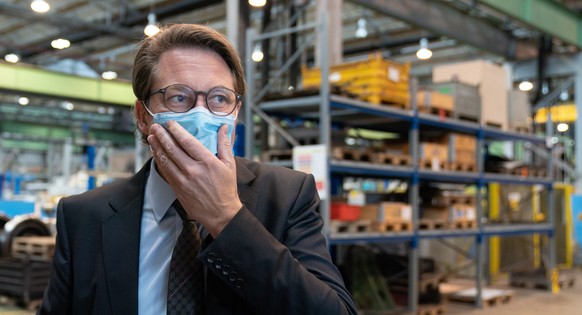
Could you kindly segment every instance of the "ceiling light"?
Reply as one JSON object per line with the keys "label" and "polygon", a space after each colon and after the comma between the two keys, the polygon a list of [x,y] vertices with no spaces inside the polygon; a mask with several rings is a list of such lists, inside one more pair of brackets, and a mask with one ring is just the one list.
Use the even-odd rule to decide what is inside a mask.
{"label": "ceiling light", "polygon": [[149,13],[148,16],[148,23],[146,27],[144,29],[144,34],[149,37],[156,35],[160,30],[158,26],[156,24],[156,15],[153,13]]}
{"label": "ceiling light", "polygon": [[425,60],[430,59],[432,56],[432,52],[429,48],[428,50],[428,41],[426,38],[422,38],[420,41],[420,48],[417,52],[416,55],[418,59]]}
{"label": "ceiling light", "polygon": [[357,29],[355,33],[355,37],[358,38],[363,38],[367,37],[368,33],[366,27],[366,23],[367,25],[366,19],[362,18],[359,18],[357,22]]}
{"label": "ceiling light", "polygon": [[567,101],[569,98],[569,94],[567,90],[565,90],[561,92],[559,98],[562,101]]}
{"label": "ceiling light", "polygon": [[62,107],[67,110],[72,111],[74,108],[74,104],[70,102],[66,101],[62,103]]}
{"label": "ceiling light", "polygon": [[30,4],[31,8],[34,12],[41,13],[45,13],[49,11],[50,10],[50,6],[46,1],[42,0],[35,0]]}
{"label": "ceiling light", "polygon": [[264,57],[261,46],[260,44],[257,44],[254,49],[251,57],[253,61],[258,62],[262,61]]}
{"label": "ceiling light", "polygon": [[13,53],[11,53],[6,55],[5,56],[5,60],[10,63],[17,63],[20,59],[21,58],[17,55]]}
{"label": "ceiling light", "polygon": [[262,7],[266,5],[266,0],[249,0],[248,2],[251,6],[256,7]]}
{"label": "ceiling light", "polygon": [[118,74],[114,71],[104,71],[102,74],[102,78],[106,80],[113,80],[117,78]]}
{"label": "ceiling light", "polygon": [[51,46],[56,49],[64,49],[70,47],[70,41],[67,41],[69,40],[59,38],[59,39],[54,40],[51,42]]}
{"label": "ceiling light", "polygon": [[568,124],[564,123],[559,123],[557,126],[557,131],[562,132],[564,132],[568,130],[569,128]]}
{"label": "ceiling light", "polygon": [[18,99],[18,103],[23,106],[25,106],[29,104],[29,99],[26,97],[19,97]]}
{"label": "ceiling light", "polygon": [[522,81],[519,85],[518,87],[520,91],[529,91],[533,89],[533,83],[529,81]]}

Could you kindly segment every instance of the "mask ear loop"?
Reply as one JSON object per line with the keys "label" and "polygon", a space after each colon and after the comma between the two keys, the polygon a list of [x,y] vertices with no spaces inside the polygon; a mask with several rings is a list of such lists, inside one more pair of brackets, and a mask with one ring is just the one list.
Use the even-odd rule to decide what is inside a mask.
{"label": "mask ear loop", "polygon": [[141,100],[139,101],[143,104],[142,105],[149,114],[153,117],[155,117],[154,115],[149,109],[145,102],[146,101]]}

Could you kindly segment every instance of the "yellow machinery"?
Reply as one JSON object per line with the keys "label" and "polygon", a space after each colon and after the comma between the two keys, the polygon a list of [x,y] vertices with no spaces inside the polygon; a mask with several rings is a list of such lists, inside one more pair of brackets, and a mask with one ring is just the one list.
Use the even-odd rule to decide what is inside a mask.
{"label": "yellow machinery", "polygon": [[[545,190],[534,187],[503,185],[493,183],[489,185],[488,215],[489,221],[502,221],[510,219],[521,220],[528,220],[532,222],[547,222],[546,195]],[[505,276],[504,273],[515,267],[520,268],[538,269],[542,267],[544,256],[544,245],[547,241],[546,235],[534,234],[525,236],[507,237],[490,237],[489,242],[489,251],[490,255],[489,268],[489,274],[493,282]],[[573,246],[572,233],[573,225],[570,199],[573,192],[573,186],[559,183],[554,185],[554,207],[555,239],[557,243],[557,266],[561,269],[570,269],[573,265]],[[524,201],[527,205],[523,206]]]}

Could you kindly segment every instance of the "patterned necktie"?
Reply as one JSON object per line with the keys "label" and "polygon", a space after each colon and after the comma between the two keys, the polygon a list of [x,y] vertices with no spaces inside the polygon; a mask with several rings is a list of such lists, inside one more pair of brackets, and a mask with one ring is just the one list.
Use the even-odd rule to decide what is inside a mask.
{"label": "patterned necktie", "polygon": [[194,222],[188,220],[185,210],[181,205],[177,199],[173,204],[174,208],[183,220],[183,228],[174,248],[171,261],[168,284],[167,315],[186,314],[194,314],[199,315],[204,314],[204,280],[202,263],[196,257],[200,249],[201,243],[199,232]]}

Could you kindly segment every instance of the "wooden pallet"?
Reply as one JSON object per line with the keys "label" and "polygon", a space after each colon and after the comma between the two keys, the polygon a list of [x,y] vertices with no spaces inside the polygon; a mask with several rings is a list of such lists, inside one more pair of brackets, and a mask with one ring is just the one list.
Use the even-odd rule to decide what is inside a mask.
{"label": "wooden pallet", "polygon": [[420,106],[418,109],[419,113],[425,113],[433,115],[436,115],[440,117],[444,117],[451,118],[453,114],[451,110],[440,108],[432,107]]}
{"label": "wooden pallet", "polygon": [[499,128],[497,129],[502,129],[502,124],[498,122],[484,121],[483,124],[484,125],[488,127]]}
{"label": "wooden pallet", "polygon": [[371,162],[373,159],[373,152],[366,150],[359,150],[349,149],[340,147],[336,147],[332,149],[332,157],[337,160],[343,160],[360,161]]}
{"label": "wooden pallet", "polygon": [[470,229],[476,229],[477,227],[477,222],[474,220],[457,220],[459,221],[450,222],[450,223],[449,227],[452,229],[463,229],[461,230]]}
{"label": "wooden pallet", "polygon": [[395,232],[412,231],[412,222],[408,221],[400,221],[396,222],[373,222],[372,224],[372,228],[374,231],[383,232]]}
{"label": "wooden pallet", "polygon": [[17,237],[13,239],[12,246],[12,257],[26,260],[45,261],[50,261],[53,257],[55,249],[55,237],[51,236],[29,236],[25,237]]}
{"label": "wooden pallet", "polygon": [[380,152],[378,152],[373,155],[372,162],[382,164],[389,164],[399,166],[410,166],[412,163],[412,159],[410,155],[399,154],[395,154]]}
{"label": "wooden pallet", "polygon": [[354,222],[347,221],[331,220],[330,223],[330,234],[344,234],[363,233],[371,231],[371,222],[367,220],[352,221]]}
{"label": "wooden pallet", "polygon": [[[482,293],[482,301],[484,307],[490,307],[508,303],[511,301],[513,294],[512,290],[504,290],[483,288]],[[476,299],[476,290],[477,289],[473,288],[468,289],[453,293],[447,296],[448,300],[451,301],[467,303],[475,303]]]}
{"label": "wooden pallet", "polygon": [[445,314],[446,308],[445,304],[419,304],[417,310],[417,315],[441,315]]}
{"label": "wooden pallet", "polygon": [[532,132],[532,127],[528,125],[515,125],[510,128],[510,129],[515,132],[517,133],[526,134],[531,134]]}
{"label": "wooden pallet", "polygon": [[449,162],[430,159],[422,159],[419,163],[419,168],[421,169],[425,169],[438,171],[447,170],[448,168],[448,163]]}
{"label": "wooden pallet", "polygon": [[[541,274],[537,277],[533,276],[517,277],[512,277],[510,280],[510,285],[516,287],[532,289],[544,289],[544,290],[548,288],[548,283],[545,277]],[[558,285],[561,289],[572,288],[575,284],[575,277],[571,275],[565,274],[560,274],[558,278]]]}
{"label": "wooden pallet", "polygon": [[448,228],[448,224],[446,220],[431,219],[425,218],[421,218],[418,223],[420,231],[421,230],[435,230],[444,229]]}
{"label": "wooden pallet", "polygon": [[437,202],[438,201],[446,206],[450,206],[458,204],[461,205],[474,205],[475,203],[475,196],[473,195],[448,195],[444,196],[438,196]]}
{"label": "wooden pallet", "polygon": [[448,170],[455,171],[474,172],[476,172],[476,165],[474,162],[470,163],[464,162],[453,161],[448,163]]}

